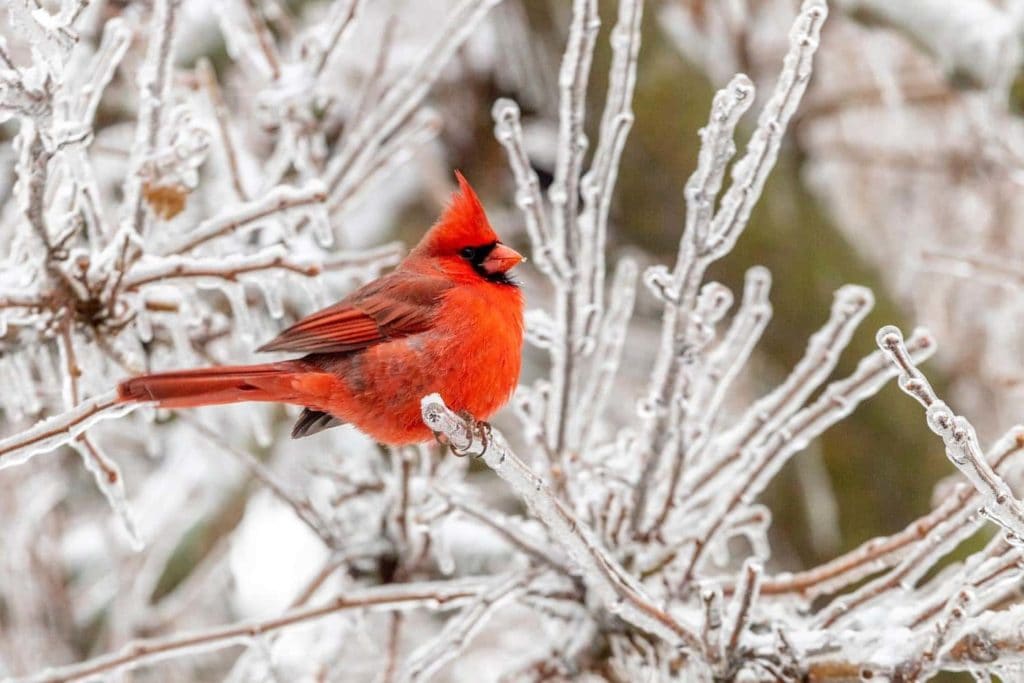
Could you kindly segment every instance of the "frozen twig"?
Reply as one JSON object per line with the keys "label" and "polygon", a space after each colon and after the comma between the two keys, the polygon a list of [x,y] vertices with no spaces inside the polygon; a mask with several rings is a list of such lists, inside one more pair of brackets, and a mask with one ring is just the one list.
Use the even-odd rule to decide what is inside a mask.
{"label": "frozen twig", "polygon": [[247,201],[251,198],[245,187],[229,120],[228,113],[214,70],[208,59],[201,59],[197,64],[196,69],[199,80],[206,89],[218,128],[221,143],[231,177],[232,185],[239,199]]}
{"label": "frozen twig", "polygon": [[525,590],[532,576],[530,570],[518,569],[497,577],[468,605],[449,621],[439,635],[412,653],[398,678],[402,682],[417,683],[428,680],[446,664],[461,654],[472,638],[483,626],[506,602]]}
{"label": "frozen twig", "polygon": [[[764,580],[761,589],[763,595],[797,593],[809,601],[823,595],[827,595],[853,584],[867,576],[892,567],[903,558],[914,544],[925,542],[936,527],[956,515],[967,521],[972,516],[971,512],[980,500],[980,493],[967,483],[959,483],[933,512],[915,520],[903,530],[890,536],[873,539],[862,544],[850,552],[812,569],[793,574],[781,574]],[[1024,451],[1024,432],[1014,429],[995,446],[991,460],[992,466],[999,471],[1014,456]],[[970,535],[976,527],[973,523],[966,535]]]}
{"label": "frozen twig", "polygon": [[701,246],[701,252],[711,258],[717,258],[730,250],[749,220],[751,210],[762,192],[766,180],[778,157],[783,135],[800,102],[810,80],[813,56],[818,46],[820,32],[827,15],[827,7],[824,0],[805,0],[790,35],[790,46],[775,90],[759,116],[758,124],[748,144],[745,155],[737,162],[732,171],[732,182],[721,201],[721,205],[712,222],[707,242]]}
{"label": "frozen twig", "polygon": [[943,439],[948,458],[968,479],[982,495],[984,513],[1007,531],[1007,538],[1014,544],[1024,544],[1024,504],[1016,498],[1006,481],[995,472],[982,453],[974,428],[964,417],[955,415],[947,405],[938,398],[927,379],[917,368],[906,348],[901,332],[896,327],[888,326],[878,331],[877,340],[879,346],[898,370],[900,388],[924,406],[929,428]]}
{"label": "frozen twig", "polygon": [[812,60],[827,10],[823,0],[806,0],[790,33],[790,44],[776,88],[762,111],[744,157],[733,166],[732,183],[722,199],[718,211],[714,213],[714,201],[725,170],[735,150],[732,138],[738,121],[753,101],[753,85],[746,76],[736,76],[715,98],[709,124],[703,132],[704,141],[697,168],[687,185],[687,220],[674,270],[670,273],[656,269],[648,272],[647,285],[664,303],[661,339],[643,408],[643,430],[634,443],[633,455],[644,463],[637,486],[630,526],[639,532],[647,517],[652,478],[660,471],[664,453],[674,450],[672,442],[678,435],[667,427],[687,420],[689,379],[683,370],[693,352],[687,334],[700,285],[708,266],[732,249],[748,221],[751,212],[778,157],[782,136],[805,91],[810,76]]}
{"label": "frozen twig", "polygon": [[742,580],[734,600],[735,605],[731,621],[730,635],[725,644],[724,658],[728,663],[735,658],[745,631],[749,628],[750,611],[759,594],[762,569],[759,563],[748,561],[744,566],[742,573]]}
{"label": "frozen twig", "polygon": [[342,611],[363,609],[374,610],[451,609],[479,595],[487,584],[479,579],[470,578],[447,581],[397,584],[359,589],[340,595],[320,605],[294,609],[272,618],[189,632],[163,638],[135,640],[116,652],[68,666],[49,669],[25,678],[12,678],[6,683],[61,683],[94,677],[100,674],[133,669],[158,661],[245,644],[256,638]]}
{"label": "frozen twig", "polygon": [[122,416],[133,409],[132,405],[118,404],[116,392],[112,391],[83,401],[74,408],[64,413],[42,420],[33,427],[23,432],[0,440],[0,469],[23,463],[35,454],[51,451],[71,441],[91,427],[98,421]]}
{"label": "frozen twig", "polygon": [[333,213],[341,207],[336,198],[350,194],[347,184],[358,182],[365,174],[366,168],[372,164],[385,140],[395,134],[400,126],[407,121],[423,100],[444,66],[487,14],[500,0],[462,0],[435,33],[435,39],[424,49],[423,54],[414,67],[389,86],[373,110],[359,120],[353,130],[345,136],[343,147],[332,159],[324,175],[329,197],[329,208]]}
{"label": "frozen twig", "polygon": [[[863,288],[849,286],[837,291],[829,320],[809,341],[805,354],[782,384],[750,407],[732,432],[727,433],[716,447],[724,456],[717,458],[699,457],[703,471],[694,475],[698,484],[688,488],[691,493],[698,492],[702,483],[721,472],[735,461],[745,461],[744,472],[759,472],[761,468],[753,464],[767,459],[762,444],[774,434],[793,434],[792,429],[784,430],[779,428],[795,414],[810,395],[832,371],[860,321],[867,315],[873,303],[871,292]],[[748,491],[749,475],[734,480],[726,495],[717,496],[719,501],[729,501],[709,518],[710,528],[720,526],[742,496],[751,497],[756,491]],[[699,537],[695,551],[694,563],[703,553],[713,533]],[[677,477],[673,475],[664,507],[672,504]],[[858,393],[847,398],[856,403],[861,399]],[[656,524],[665,521],[666,511],[655,520]],[[799,440],[797,446],[806,442]]]}
{"label": "frozen twig", "polygon": [[146,217],[141,170],[155,152],[160,139],[165,107],[169,100],[174,48],[178,24],[178,16],[181,0],[157,0],[154,5],[150,32],[153,37],[138,77],[140,108],[132,153],[132,163],[124,185],[124,195],[127,199],[123,219],[135,235],[143,234]]}
{"label": "frozen twig", "polygon": [[538,269],[550,278],[561,280],[568,278],[570,267],[563,252],[555,246],[536,171],[532,168],[525,147],[521,122],[521,113],[518,105],[510,99],[497,99],[491,109],[495,125],[495,138],[505,147],[516,186],[516,204],[526,218],[526,226],[533,248],[533,259]]}
{"label": "frozen twig", "polygon": [[475,446],[484,448],[479,457],[511,486],[529,508],[547,527],[555,540],[567,553],[582,573],[587,587],[598,595],[606,609],[642,630],[656,635],[675,647],[700,650],[701,644],[696,634],[688,627],[654,604],[635,580],[626,573],[619,563],[597,544],[592,533],[550,490],[508,447],[499,433],[493,430],[484,447],[475,431],[476,426],[448,409],[440,396],[433,394],[423,398],[422,408],[424,423],[436,433],[442,434],[456,450],[465,453]]}
{"label": "frozen twig", "polygon": [[244,204],[220,215],[205,221],[176,241],[166,246],[163,253],[170,255],[190,252],[209,241],[231,233],[248,224],[282,213],[323,203],[326,197],[323,187],[319,182],[312,182],[301,188],[282,186],[269,192],[263,197]]}
{"label": "frozen twig", "polygon": [[318,275],[321,271],[321,266],[317,263],[291,257],[285,249],[278,247],[272,247],[254,255],[229,258],[202,258],[175,256],[160,257],[152,266],[140,260],[122,280],[122,287],[126,290],[133,290],[154,283],[163,283],[177,279],[196,278],[221,278],[232,282],[244,274],[268,270],[288,271],[307,277]]}

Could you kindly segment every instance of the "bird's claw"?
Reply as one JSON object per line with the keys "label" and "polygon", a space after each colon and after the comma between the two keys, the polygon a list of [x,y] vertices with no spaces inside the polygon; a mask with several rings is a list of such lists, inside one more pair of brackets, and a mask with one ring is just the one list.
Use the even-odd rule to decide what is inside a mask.
{"label": "bird's claw", "polygon": [[[452,453],[458,456],[463,456],[470,455],[475,458],[480,458],[485,454],[491,442],[492,436],[492,427],[488,422],[476,420],[467,410],[461,410],[457,414],[469,427],[470,445],[465,449],[458,449],[451,443],[448,444]],[[478,439],[481,443],[481,448],[479,452],[475,453],[469,451],[469,446]]]}

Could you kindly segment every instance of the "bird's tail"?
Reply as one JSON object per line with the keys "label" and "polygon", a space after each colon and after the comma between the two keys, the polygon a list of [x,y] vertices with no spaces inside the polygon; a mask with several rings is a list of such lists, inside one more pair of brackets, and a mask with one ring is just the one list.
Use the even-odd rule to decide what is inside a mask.
{"label": "bird's tail", "polygon": [[124,403],[157,401],[161,407],[174,408],[194,407],[252,401],[300,402],[304,377],[310,374],[291,361],[256,365],[219,367],[166,372],[140,376],[124,381],[118,385],[119,400]]}

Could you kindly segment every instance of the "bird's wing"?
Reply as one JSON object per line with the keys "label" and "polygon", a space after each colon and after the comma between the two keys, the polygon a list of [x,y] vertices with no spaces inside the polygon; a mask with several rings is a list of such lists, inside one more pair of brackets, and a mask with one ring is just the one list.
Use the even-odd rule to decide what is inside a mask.
{"label": "bird's wing", "polygon": [[302,412],[293,428],[290,436],[294,439],[303,438],[340,425],[345,424],[342,420],[328,413],[307,407]]}
{"label": "bird's wing", "polygon": [[446,279],[405,271],[395,271],[360,288],[338,303],[315,313],[297,322],[257,351],[281,351],[301,353],[333,353],[357,350],[391,339],[407,336],[430,328],[442,296],[453,285]]}

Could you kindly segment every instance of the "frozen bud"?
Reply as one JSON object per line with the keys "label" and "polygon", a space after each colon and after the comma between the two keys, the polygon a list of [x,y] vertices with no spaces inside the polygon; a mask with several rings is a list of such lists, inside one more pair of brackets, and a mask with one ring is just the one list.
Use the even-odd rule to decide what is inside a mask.
{"label": "frozen bud", "polygon": [[646,268],[643,275],[643,282],[650,292],[660,301],[667,303],[677,303],[678,297],[674,289],[672,274],[665,265],[656,265]]}

